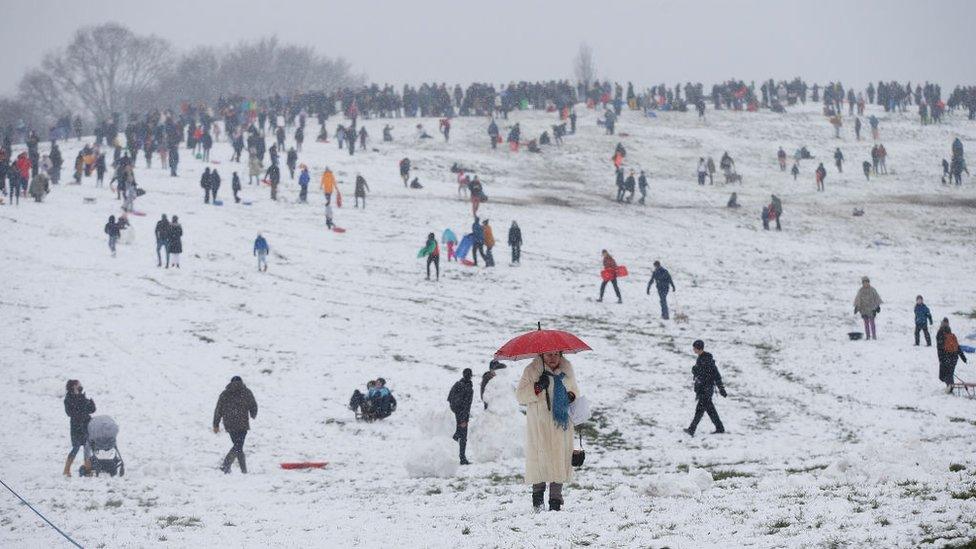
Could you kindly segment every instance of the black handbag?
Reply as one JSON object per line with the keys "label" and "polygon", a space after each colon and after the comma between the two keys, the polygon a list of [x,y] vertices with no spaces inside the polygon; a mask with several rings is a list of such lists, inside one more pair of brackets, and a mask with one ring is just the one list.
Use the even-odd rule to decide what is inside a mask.
{"label": "black handbag", "polygon": [[572,456],[571,460],[572,466],[578,468],[582,466],[585,460],[585,452],[583,448],[582,439],[582,435],[583,434],[579,433],[580,449],[573,449]]}

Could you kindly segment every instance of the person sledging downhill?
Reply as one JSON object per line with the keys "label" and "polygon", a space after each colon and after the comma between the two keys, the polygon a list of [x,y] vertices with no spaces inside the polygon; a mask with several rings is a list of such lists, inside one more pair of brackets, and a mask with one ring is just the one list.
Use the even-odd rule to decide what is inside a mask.
{"label": "person sledging downhill", "polygon": [[601,251],[603,262],[604,271],[608,273],[609,278],[602,281],[600,288],[600,294],[597,301],[602,302],[606,286],[608,282],[612,284],[613,288],[618,300],[618,304],[622,303],[622,299],[617,280],[618,275],[617,274],[618,266],[614,259],[606,249]]}

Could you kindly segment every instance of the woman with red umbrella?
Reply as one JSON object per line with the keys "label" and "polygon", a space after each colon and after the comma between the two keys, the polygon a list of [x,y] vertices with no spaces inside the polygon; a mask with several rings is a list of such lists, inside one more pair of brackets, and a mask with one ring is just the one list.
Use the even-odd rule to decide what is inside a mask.
{"label": "woman with red umbrella", "polygon": [[526,406],[527,431],[525,448],[526,458],[525,483],[532,485],[532,502],[536,511],[542,511],[547,482],[549,486],[549,510],[559,511],[563,502],[562,486],[572,479],[572,463],[574,428],[569,416],[569,406],[580,394],[573,368],[562,353],[589,350],[587,345],[574,336],[563,332],[540,329],[513,339],[496,353],[496,358],[515,359],[535,357],[525,369],[516,391],[518,402]]}

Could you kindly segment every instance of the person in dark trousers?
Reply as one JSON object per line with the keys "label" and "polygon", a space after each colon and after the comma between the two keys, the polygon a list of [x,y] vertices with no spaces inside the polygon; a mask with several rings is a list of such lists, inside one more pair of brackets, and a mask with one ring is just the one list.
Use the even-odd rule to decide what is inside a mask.
{"label": "person in dark trousers", "polygon": [[366,194],[370,190],[365,178],[361,175],[357,174],[355,184],[354,197],[355,203],[354,207],[358,208],[361,199],[363,210],[366,206]]}
{"label": "person in dark trousers", "polygon": [[508,233],[508,243],[511,249],[512,264],[520,264],[521,247],[523,242],[520,228],[517,223],[518,222],[513,221]]}
{"label": "person in dark trousers", "polygon": [[794,181],[796,181],[799,174],[799,167],[798,162],[794,162],[794,163],[791,169],[791,174],[793,175]]}
{"label": "person in dark trousers", "polygon": [[178,143],[172,143],[169,148],[168,157],[168,161],[171,173],[171,177],[178,177],[177,170],[179,162]]}
{"label": "person in dark trousers", "polygon": [[201,176],[200,183],[201,188],[205,190],[205,204],[209,204],[210,201],[212,188],[211,187],[211,171],[209,167],[207,167]]}
{"label": "person in dark trousers", "polygon": [[914,332],[915,346],[920,346],[920,332],[924,333],[927,346],[931,347],[931,340],[928,327],[934,323],[929,308],[924,303],[924,298],[919,294],[916,299],[916,303],[914,311],[915,317],[915,328]]}
{"label": "person in dark trousers", "polygon": [[439,282],[439,246],[436,240],[434,233],[429,233],[425,245],[424,249],[427,253],[426,272],[426,279],[430,281],[430,268],[433,263],[435,268],[436,278]]}
{"label": "person in dark trousers", "polygon": [[486,410],[488,409],[488,403],[485,401],[484,396],[485,391],[488,384],[497,374],[497,370],[505,368],[506,365],[496,360],[492,360],[489,365],[489,370],[484,373],[480,385],[480,397]]}
{"label": "person in dark trousers", "polygon": [[249,427],[249,418],[256,418],[258,406],[251,390],[246,387],[240,376],[234,376],[219,397],[213,416],[213,433],[219,433],[221,420],[231,439],[233,446],[224,459],[221,469],[224,473],[229,473],[234,460],[238,461],[242,473],[247,473],[246,462],[243,446]]}
{"label": "person in dark trousers", "polygon": [[167,236],[166,261],[166,269],[170,267],[172,257],[172,265],[176,268],[180,268],[180,256],[182,252],[182,240],[183,230],[179,222],[178,216],[173,215]]}
{"label": "person in dark trousers", "polygon": [[782,202],[780,198],[775,195],[771,195],[771,201],[769,206],[771,217],[775,217],[776,226],[776,230],[779,231],[781,230],[781,219],[783,212]]}
{"label": "person in dark trousers", "polygon": [[157,267],[162,267],[162,258],[160,250],[166,250],[167,246],[167,240],[169,232],[169,222],[166,215],[163,214],[155,227],[156,252],[157,256]]}
{"label": "person in dark trousers", "polygon": [[456,431],[452,438],[459,443],[459,456],[461,466],[470,464],[465,455],[466,448],[468,424],[473,397],[472,370],[468,368],[464,368],[462,378],[452,386],[447,399],[456,419]]}
{"label": "person in dark trousers", "polygon": [[306,166],[303,164],[301,167],[301,174],[300,172],[298,183],[300,187],[299,202],[303,203],[307,202],[308,185],[310,181],[310,175]]}
{"label": "person in dark trousers", "polygon": [[409,177],[410,173],[411,165],[409,158],[403,158],[399,163],[399,169],[400,175],[403,181],[405,188],[409,186]]}
{"label": "person in dark trousers", "polygon": [[693,344],[693,350],[697,357],[696,363],[692,370],[696,400],[696,407],[693,419],[690,426],[684,430],[688,435],[693,437],[697,427],[704,414],[708,415],[715,428],[714,434],[720,434],[726,432],[712,400],[716,386],[722,398],[727,396],[721,376],[710,353],[704,351],[704,341],[696,340]]}
{"label": "person in dark trousers", "polygon": [[112,257],[116,257],[116,245],[119,238],[121,229],[119,225],[116,221],[115,216],[111,214],[104,228],[105,235],[108,235],[108,244]]}
{"label": "person in dark trousers", "polygon": [[242,188],[241,183],[239,176],[235,170],[232,176],[232,191],[235,202],[240,204],[241,200],[238,194]]}
{"label": "person in dark trousers", "polygon": [[475,267],[478,265],[478,255],[480,254],[487,266],[488,261],[484,251],[485,238],[484,235],[484,229],[478,217],[476,215],[472,227],[472,238],[473,242],[472,251],[472,256]]}
{"label": "person in dark trousers", "polygon": [[670,290],[676,291],[672,278],[668,270],[662,267],[659,261],[654,261],[653,264],[655,268],[647,286],[647,294],[649,295],[652,285],[656,285],[660,301],[662,319],[666,320],[669,319],[669,310],[667,300],[667,296]]}
{"label": "person in dark trousers", "polygon": [[862,169],[865,177],[867,181],[870,181],[870,175],[872,167],[872,166],[870,162],[865,160],[862,164]]}
{"label": "person in dark trousers", "polygon": [[71,477],[71,467],[79,449],[83,448],[83,455],[84,461],[83,472],[86,476],[91,470],[91,450],[88,440],[88,425],[92,415],[97,410],[94,401],[86,396],[83,388],[78,380],[69,380],[66,385],[66,394],[64,398],[64,409],[66,414],[70,419],[70,438],[72,448],[67,456],[63,474],[67,477]]}
{"label": "person in dark trousers", "polygon": [[612,284],[613,288],[618,300],[618,304],[623,302],[617,281],[617,265],[615,261],[606,249],[601,251],[603,262],[604,271],[609,272],[609,278],[601,282],[599,297],[597,301],[602,302],[603,300],[604,292],[608,282]]}
{"label": "person in dark trousers", "polygon": [[648,184],[646,176],[644,171],[642,170],[637,180],[638,184],[638,188],[641,195],[640,199],[637,201],[641,205],[645,205],[646,196],[647,194]]}
{"label": "person in dark trousers", "polygon": [[286,158],[286,165],[289,169],[290,179],[295,179],[295,170],[297,166],[297,162],[298,158],[297,152],[293,146],[287,151]]}
{"label": "person in dark trousers", "polygon": [[221,183],[221,179],[217,169],[215,167],[211,172],[210,182],[211,194],[211,199],[215,204],[218,200],[218,191],[220,187]]}
{"label": "person in dark trousers", "polygon": [[835,151],[834,155],[835,163],[839,173],[843,172],[842,166],[843,166],[844,157],[842,153],[838,146]]}
{"label": "person in dark trousers", "polygon": [[269,182],[271,190],[270,192],[271,200],[276,201],[277,199],[277,188],[280,181],[280,170],[277,164],[271,164],[265,173],[265,177]]}
{"label": "person in dark trousers", "polygon": [[954,371],[960,357],[964,362],[968,362],[964,353],[960,348],[956,336],[952,333],[948,318],[943,318],[940,328],[937,333],[936,338],[937,353],[939,361],[939,378],[946,386],[946,393],[951,394],[955,380]]}

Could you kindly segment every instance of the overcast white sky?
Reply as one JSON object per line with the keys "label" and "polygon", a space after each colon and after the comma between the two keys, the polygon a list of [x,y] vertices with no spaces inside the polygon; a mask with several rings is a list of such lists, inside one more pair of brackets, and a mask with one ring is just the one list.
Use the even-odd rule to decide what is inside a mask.
{"label": "overcast white sky", "polygon": [[38,63],[46,50],[66,45],[76,27],[116,20],[140,33],[153,33],[169,39],[180,49],[198,45],[231,45],[242,39],[274,34],[285,40],[313,46],[326,55],[344,57],[372,81],[402,83],[530,80],[571,77],[573,58],[581,41],[587,41],[594,51],[599,76],[643,84],[700,81],[707,83],[734,77],[750,80],[799,76],[818,83],[833,79],[860,86],[873,79],[934,80],[945,86],[976,83],[976,63],[973,56],[972,24],[976,21],[976,0],[733,0],[657,1],[411,0],[295,1],[193,0],[121,1],[99,0],[4,0],[0,31],[0,75],[0,93],[12,92],[25,69]]}

